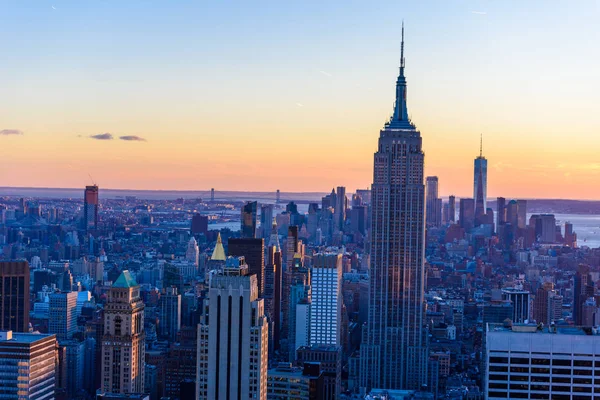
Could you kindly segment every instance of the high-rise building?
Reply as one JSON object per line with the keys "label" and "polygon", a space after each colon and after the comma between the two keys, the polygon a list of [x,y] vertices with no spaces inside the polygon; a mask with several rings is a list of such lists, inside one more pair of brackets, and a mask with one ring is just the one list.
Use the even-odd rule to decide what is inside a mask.
{"label": "high-rise building", "polygon": [[500,226],[505,224],[506,222],[506,199],[502,197],[498,197],[497,200],[496,222],[496,229],[498,230]]}
{"label": "high-rise building", "polygon": [[337,204],[337,196],[335,190],[336,189],[332,189],[331,193],[323,197],[322,198],[322,209],[325,210],[329,208],[335,208]]}
{"label": "high-rise building", "polygon": [[517,200],[517,224],[518,228],[523,229],[525,229],[527,225],[527,200]]}
{"label": "high-rise building", "polygon": [[448,211],[448,219],[450,223],[454,223],[456,220],[456,202],[455,197],[456,196],[453,195],[449,196],[449,203],[448,201],[449,206]]}
{"label": "high-rise building", "polygon": [[261,237],[266,240],[268,240],[271,234],[271,230],[274,216],[274,206],[271,204],[261,205],[260,226],[260,230],[262,234]]}
{"label": "high-rise building", "polygon": [[297,255],[303,258],[304,254],[304,247],[301,239],[299,241],[298,226],[289,226],[287,238],[286,237],[285,254],[286,266],[288,267],[294,264],[294,259]]}
{"label": "high-rise building", "polygon": [[342,299],[341,289],[342,283],[342,254],[321,254],[313,255],[313,263],[311,277],[311,292],[310,339],[310,344],[341,345]]}
{"label": "high-rise building", "polygon": [[486,212],[487,208],[487,159],[482,154],[482,139],[481,137],[480,146],[480,154],[474,161],[474,184],[473,197],[475,200],[475,219],[480,220]]}
{"label": "high-rise building", "polygon": [[336,193],[336,203],[334,207],[335,230],[343,231],[346,217],[347,204],[346,189],[345,187],[339,186]]}
{"label": "high-rise building", "polygon": [[565,224],[564,243],[568,246],[573,247],[577,247],[577,235],[573,230],[573,224],[569,222],[565,222]]}
{"label": "high-rise building", "polygon": [[512,318],[513,323],[524,323],[530,319],[530,300],[530,295],[529,291],[512,288],[503,288],[502,291],[503,300],[511,300],[513,307],[513,314]]}
{"label": "high-rise building", "polygon": [[531,216],[529,222],[529,226],[535,229],[535,235],[538,241],[542,243],[554,243],[557,241],[556,234],[556,220],[553,214],[537,214]]}
{"label": "high-rise building", "polygon": [[215,200],[215,189],[213,188],[211,188],[211,202],[214,202]]}
{"label": "high-rise building", "polygon": [[593,382],[596,369],[594,360],[600,356],[600,336],[596,330],[569,326],[552,325],[541,327],[537,325],[513,324],[512,326],[492,325],[484,327],[487,340],[484,357],[487,362],[485,385],[486,399],[526,398],[533,399],[562,399],[593,398],[592,392],[599,392]]}
{"label": "high-rise building", "polygon": [[161,336],[167,338],[171,341],[175,341],[177,337],[177,334],[181,328],[181,294],[178,292],[176,287],[166,287],[164,290],[159,299],[159,324]]}
{"label": "high-rise building", "polygon": [[424,183],[424,157],[420,133],[409,119],[407,107],[405,69],[403,52],[404,40],[402,40],[400,73],[396,85],[396,102],[393,116],[380,133],[378,149],[374,156],[374,176],[372,188],[371,257],[368,323],[363,330],[363,338],[360,350],[360,386],[364,388],[401,389],[417,389],[427,382],[428,340],[424,325],[423,311],[424,293],[425,190]]}
{"label": "high-rise building", "polygon": [[170,344],[166,362],[165,375],[165,396],[182,400],[186,399],[184,383],[191,381],[193,385],[193,390],[195,390],[195,381],[197,373],[196,369],[197,365],[197,326],[192,327],[184,327],[177,333],[177,341]]}
{"label": "high-rise building", "polygon": [[188,244],[186,251],[186,260],[194,264],[195,267],[198,267],[199,263],[199,248],[196,240],[193,236],[189,241]]}
{"label": "high-rise building", "polygon": [[64,292],[62,293],[53,293],[49,295],[49,327],[48,332],[56,335],[57,340],[61,342],[72,338],[73,334],[77,332],[77,304],[78,292]]}
{"label": "high-rise building", "polygon": [[256,238],[257,218],[257,210],[258,204],[256,201],[252,202],[248,201],[250,202],[246,202],[241,211],[241,234],[243,238]]}
{"label": "high-rise building", "polygon": [[83,223],[84,229],[86,233],[90,231],[98,229],[98,221],[99,199],[99,189],[97,185],[91,186],[86,186],[84,193],[84,212]]}
{"label": "high-rise building", "polygon": [[573,307],[572,314],[575,325],[580,327],[583,323],[582,312],[583,305],[590,296],[594,294],[594,289],[590,273],[590,266],[585,264],[580,264],[573,278]]}
{"label": "high-rise building", "polygon": [[256,276],[259,289],[259,296],[263,295],[264,288],[265,266],[264,238],[230,238],[228,241],[228,254],[231,256],[238,257],[243,256],[248,267],[250,274],[255,274]]}
{"label": "high-rise building", "polygon": [[17,332],[29,332],[30,293],[30,271],[28,261],[0,261],[0,330],[9,330]]}
{"label": "high-rise building", "polygon": [[549,320],[549,297],[553,290],[553,284],[550,282],[546,282],[541,287],[537,289],[533,303],[533,319],[538,323],[542,323],[546,325],[553,320]]}
{"label": "high-rise building", "polygon": [[140,287],[129,271],[124,270],[110,288],[104,310],[104,334],[102,338],[102,348],[101,353],[102,361],[100,390],[105,393],[122,394],[144,393],[144,376],[145,370],[144,365],[145,359],[144,304],[140,296]]}
{"label": "high-rise building", "polygon": [[323,393],[323,375],[321,371],[319,363],[306,363],[303,368],[299,367],[293,367],[291,363],[281,363],[275,368],[268,370],[267,389],[267,398],[275,400],[324,400]]}
{"label": "high-rise building", "polygon": [[264,311],[264,301],[258,295],[258,284],[256,275],[249,274],[248,267],[245,263],[243,257],[229,257],[222,272],[212,278],[208,297],[205,301],[204,314],[198,327],[197,386],[196,394],[199,399],[253,399],[267,400],[268,332],[268,324]]}
{"label": "high-rise building", "polygon": [[319,363],[323,376],[323,386],[322,395],[323,400],[334,400],[340,398],[342,378],[342,347],[334,345],[314,345],[301,347],[297,349],[297,358],[298,364],[305,365],[308,363]]}
{"label": "high-rise building", "polygon": [[461,198],[459,204],[459,223],[461,227],[467,232],[471,230],[475,226],[474,203],[474,199],[466,198]]}
{"label": "high-rise building", "polygon": [[[308,344],[306,343],[297,344],[297,334],[301,332],[309,341],[310,331],[310,305],[311,299],[310,274],[310,270],[300,265],[294,265],[285,270],[285,281],[288,288],[285,292],[284,302],[282,302],[283,312],[283,317],[284,335],[287,339],[287,346],[290,363],[294,361],[296,356],[296,350],[299,346]],[[298,317],[302,318],[299,323]]]}
{"label": "high-rise building", "polygon": [[439,187],[439,181],[437,176],[430,176],[426,178],[426,222],[427,226],[434,227],[439,227],[441,224],[441,202],[438,195]]}
{"label": "high-rise building", "polygon": [[202,215],[198,213],[197,213],[192,216],[191,225],[191,234],[194,235],[202,234],[206,235],[208,231],[208,217]]}
{"label": "high-rise building", "polygon": [[275,351],[279,349],[280,342],[281,322],[282,280],[283,265],[282,260],[282,255],[277,232],[277,224],[273,222],[268,245],[265,270],[264,291],[265,313],[269,320],[271,350]]}
{"label": "high-rise building", "polygon": [[17,333],[9,330],[0,332],[0,396],[5,399],[38,400],[55,398],[56,378],[56,367],[58,361],[56,335],[33,333]]}
{"label": "high-rise building", "polygon": [[550,294],[548,296],[547,311],[548,314],[547,319],[550,323],[558,321],[563,318],[563,296],[560,295],[553,291],[548,293]]}

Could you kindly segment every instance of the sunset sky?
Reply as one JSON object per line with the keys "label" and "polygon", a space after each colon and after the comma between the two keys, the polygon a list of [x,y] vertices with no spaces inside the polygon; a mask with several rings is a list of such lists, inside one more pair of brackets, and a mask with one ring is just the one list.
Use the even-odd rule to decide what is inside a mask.
{"label": "sunset sky", "polygon": [[[427,175],[439,175],[441,195],[472,196],[473,158],[479,154],[479,134],[484,136],[484,155],[489,159],[488,196],[600,199],[600,1],[340,1],[113,1],[11,0],[2,2],[0,32],[0,186],[81,187],[90,183],[89,173],[101,187],[127,189],[243,190],[326,191],[341,184],[351,190],[370,186],[378,133],[392,112],[399,59],[401,20],[405,21],[409,113],[423,136]],[[113,140],[91,138],[109,132]]]}

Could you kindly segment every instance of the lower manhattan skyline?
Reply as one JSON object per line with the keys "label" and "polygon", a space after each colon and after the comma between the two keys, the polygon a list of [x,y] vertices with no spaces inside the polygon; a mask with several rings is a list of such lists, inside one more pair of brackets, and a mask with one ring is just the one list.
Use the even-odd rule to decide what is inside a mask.
{"label": "lower manhattan skyline", "polygon": [[[597,153],[600,118],[592,109],[600,85],[594,73],[600,65],[598,53],[591,51],[599,37],[597,26],[598,2],[585,1],[574,4],[541,2],[497,4],[489,2],[436,2],[433,8],[410,3],[382,2],[376,7],[358,3],[328,4],[242,6],[156,3],[128,2],[127,6],[108,1],[85,6],[69,0],[50,4],[6,4],[7,22],[0,30],[5,40],[0,45],[6,61],[0,69],[0,88],[10,95],[0,98],[0,169],[21,166],[2,176],[2,187],[79,187],[90,183],[89,174],[104,188],[124,189],[175,190],[298,191],[325,192],[342,183],[352,191],[370,186],[372,131],[386,120],[391,109],[389,86],[396,74],[400,15],[411,31],[410,49],[415,61],[406,67],[412,83],[411,116],[418,124],[428,156],[425,174],[440,177],[439,195],[472,196],[472,159],[478,155],[481,134],[488,165],[488,199],[503,195],[526,198],[600,199],[600,188],[589,184],[600,176]],[[566,151],[565,135],[572,136]]]}

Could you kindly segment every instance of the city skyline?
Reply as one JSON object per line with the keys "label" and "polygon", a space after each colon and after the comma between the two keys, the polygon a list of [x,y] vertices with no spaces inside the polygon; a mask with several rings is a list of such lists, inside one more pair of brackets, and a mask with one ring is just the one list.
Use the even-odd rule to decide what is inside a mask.
{"label": "city skyline", "polygon": [[[160,3],[150,7],[134,2],[125,6],[110,2],[88,5],[66,1],[34,6],[7,5],[7,23],[0,31],[8,39],[0,48],[7,57],[0,79],[0,87],[13,95],[0,98],[0,167],[4,170],[17,163],[22,166],[3,178],[2,186],[55,187],[80,187],[88,183],[90,173],[101,187],[120,189],[239,190],[326,191],[341,184],[350,189],[368,187],[371,177],[370,152],[376,142],[369,133],[386,120],[391,108],[391,83],[396,74],[401,16],[409,26],[411,62],[406,66],[413,90],[411,115],[423,132],[428,158],[425,174],[440,177],[440,196],[471,197],[472,160],[478,153],[478,138],[483,132],[488,169],[488,197],[600,199],[600,189],[588,184],[600,174],[596,153],[600,120],[592,109],[599,82],[594,77],[600,58],[589,50],[598,39],[598,3],[591,1],[571,4],[534,2],[526,4],[437,3],[437,8],[382,2],[378,8],[360,4],[259,7],[218,5],[204,6],[183,2],[174,7]],[[578,136],[567,152],[562,144],[566,126]],[[268,163],[251,163],[244,153],[272,161]],[[229,157],[243,144],[242,157]],[[218,45],[208,39],[221,34]],[[446,34],[460,24],[462,31]],[[302,150],[311,143],[319,143],[306,152]],[[286,169],[274,169],[272,164],[286,165]]]}

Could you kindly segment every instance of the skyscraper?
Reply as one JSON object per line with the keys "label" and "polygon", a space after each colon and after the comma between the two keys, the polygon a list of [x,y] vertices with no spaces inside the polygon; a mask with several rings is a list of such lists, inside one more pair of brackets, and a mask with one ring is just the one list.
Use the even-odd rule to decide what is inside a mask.
{"label": "skyscraper", "polygon": [[197,213],[192,216],[191,225],[191,234],[194,235],[198,234],[202,234],[206,235],[208,231],[208,217],[202,215],[198,213]]}
{"label": "skyscraper", "polygon": [[470,231],[475,225],[474,205],[474,199],[461,198],[459,204],[459,223],[462,228],[466,231]]}
{"label": "skyscraper", "polygon": [[449,209],[448,213],[449,221],[450,223],[454,223],[456,220],[456,202],[455,197],[456,196],[453,195],[449,196]]}
{"label": "skyscraper", "polygon": [[3,399],[55,399],[57,349],[55,335],[26,333],[14,333],[10,331],[0,331],[0,392]]}
{"label": "skyscraper", "polygon": [[261,207],[260,226],[260,230],[262,234],[261,237],[266,240],[268,240],[271,234],[272,223],[273,221],[274,206],[271,203],[266,205],[262,205]]}
{"label": "skyscraper", "polygon": [[402,39],[400,72],[396,85],[396,102],[393,116],[380,133],[378,149],[374,156],[374,176],[372,188],[371,249],[371,260],[368,323],[364,329],[360,357],[360,386],[364,388],[405,389],[417,389],[427,382],[427,335],[423,328],[424,272],[425,211],[424,158],[420,133],[408,118],[404,56],[403,55],[404,40]]}
{"label": "skyscraper", "polygon": [[176,287],[166,287],[161,295],[159,302],[159,306],[160,310],[159,315],[160,333],[162,337],[166,337],[172,342],[176,340],[179,331],[181,327],[181,294],[179,294]]}
{"label": "skyscraper", "polygon": [[338,230],[343,231],[346,217],[347,202],[346,191],[346,187],[338,186],[336,194],[336,203],[334,207],[334,213],[335,225],[334,230]]}
{"label": "skyscraper", "polygon": [[482,137],[480,143],[480,154],[474,161],[474,184],[473,197],[475,200],[475,218],[478,219],[486,213],[487,207],[487,159],[482,154]]}
{"label": "skyscraper", "polygon": [[102,340],[102,346],[101,391],[105,393],[124,394],[144,393],[145,351],[144,342],[145,338],[144,329],[144,304],[140,296],[140,287],[129,271],[124,270],[109,290],[107,302],[104,309],[104,334]]}
{"label": "skyscraper", "polygon": [[527,225],[527,200],[517,200],[517,222],[518,228],[523,229],[525,229]]}
{"label": "skyscraper", "polygon": [[60,342],[70,339],[77,330],[77,302],[78,292],[68,292],[64,293],[52,293],[49,297],[49,327],[48,332],[56,335],[56,339]]}
{"label": "skyscraper", "polygon": [[484,370],[485,380],[485,398],[490,400],[511,398],[546,399],[562,399],[593,398],[592,392],[598,387],[592,383],[597,368],[594,364],[596,357],[600,357],[600,337],[595,330],[561,325],[539,326],[535,324],[514,324],[508,327],[503,324],[493,325],[484,326],[484,336],[488,338],[484,348],[483,358],[487,366]]}
{"label": "skyscraper", "polygon": [[506,222],[506,199],[502,197],[498,197],[497,199],[496,224],[496,230],[498,230],[500,226],[504,225]]}
{"label": "skyscraper", "polygon": [[86,186],[84,193],[84,212],[83,223],[84,229],[86,233],[92,230],[97,229],[98,223],[99,194],[99,189],[97,185],[91,186]]}
{"label": "skyscraper", "polygon": [[265,263],[264,239],[260,238],[230,238],[228,241],[228,255],[238,257],[243,256],[247,265],[250,274],[256,274],[257,282],[259,289],[259,296],[262,296],[264,291]]}
{"label": "skyscraper", "polygon": [[9,262],[0,262],[0,330],[11,330],[17,332],[29,332],[30,293],[30,271],[28,261],[11,261]]}
{"label": "skyscraper", "polygon": [[278,351],[280,342],[281,318],[282,284],[282,255],[277,232],[277,225],[273,221],[268,247],[266,260],[264,286],[265,313],[269,317],[270,339],[273,345],[271,348]]}
{"label": "skyscraper", "polygon": [[248,202],[242,207],[241,214],[241,231],[242,237],[247,238],[255,238],[256,234],[257,220],[257,210],[258,204],[255,200],[254,202]]}
{"label": "skyscraper", "polygon": [[313,257],[312,273],[310,277],[312,294],[311,295],[310,338],[310,344],[341,345],[342,297],[341,291],[342,281],[342,254],[318,254]]}
{"label": "skyscraper", "polygon": [[196,395],[198,399],[252,399],[267,400],[268,335],[268,324],[264,311],[264,301],[258,295],[258,286],[256,275],[249,274],[248,267],[245,263],[243,257],[229,257],[222,272],[212,278],[209,294],[204,307],[205,313],[198,327],[197,386]]}
{"label": "skyscraper", "polygon": [[427,226],[435,227],[439,227],[441,224],[441,203],[438,195],[439,185],[439,181],[437,176],[430,176],[426,178],[426,222]]}

